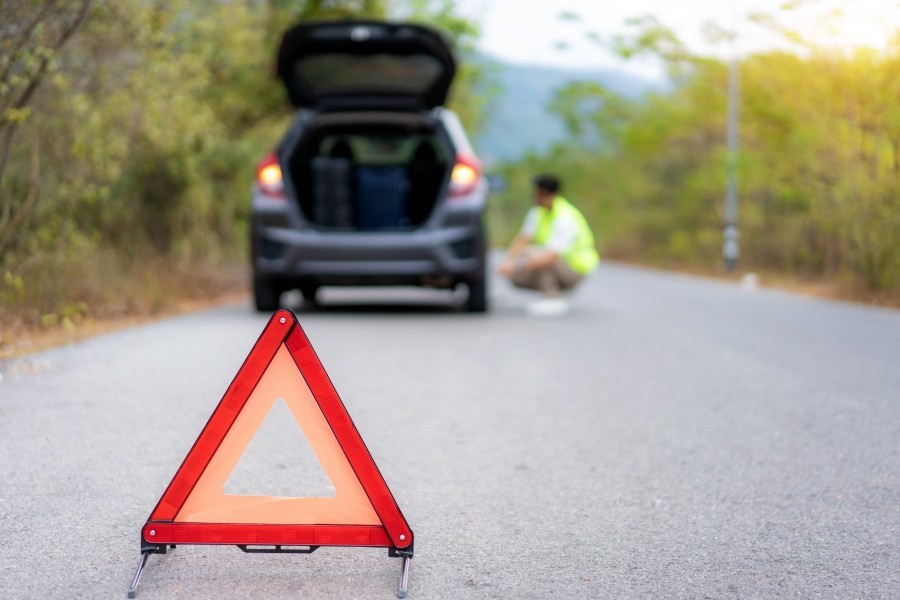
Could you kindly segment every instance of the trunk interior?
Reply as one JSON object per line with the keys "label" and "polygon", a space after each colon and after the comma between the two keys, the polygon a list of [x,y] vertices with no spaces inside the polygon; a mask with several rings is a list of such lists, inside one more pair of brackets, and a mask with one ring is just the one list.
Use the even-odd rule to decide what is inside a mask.
{"label": "trunk interior", "polygon": [[424,223],[431,214],[443,190],[452,164],[452,150],[433,125],[420,119],[374,118],[349,121],[344,117],[332,120],[322,119],[308,130],[289,159],[289,170],[302,212],[313,224],[322,229],[376,231],[412,229]]}

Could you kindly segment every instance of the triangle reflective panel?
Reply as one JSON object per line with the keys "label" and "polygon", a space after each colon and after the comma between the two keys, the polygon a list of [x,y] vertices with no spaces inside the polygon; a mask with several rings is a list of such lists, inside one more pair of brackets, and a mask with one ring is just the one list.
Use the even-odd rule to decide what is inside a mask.
{"label": "triangle reflective panel", "polygon": [[[133,598],[149,553],[165,553],[170,546],[198,544],[236,545],[246,552],[289,552],[310,553],[320,546],[387,547],[390,555],[403,557],[400,596],[405,596],[409,562],[413,547],[413,534],[293,312],[282,309],[274,314],[142,529],[141,534],[141,561],[128,595]],[[230,494],[229,479],[259,429],[270,413],[290,422],[307,441],[330,484],[326,493],[308,497]],[[319,472],[314,483],[322,480]]]}

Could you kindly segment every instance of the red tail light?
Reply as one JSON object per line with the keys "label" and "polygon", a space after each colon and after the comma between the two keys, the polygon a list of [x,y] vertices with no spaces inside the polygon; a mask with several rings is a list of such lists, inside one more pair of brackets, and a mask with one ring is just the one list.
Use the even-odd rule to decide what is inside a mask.
{"label": "red tail light", "polygon": [[451,176],[449,191],[451,197],[455,197],[465,195],[473,192],[476,188],[481,175],[481,165],[476,157],[468,155],[461,154],[457,156]]}
{"label": "red tail light", "polygon": [[267,154],[257,165],[256,180],[260,190],[267,196],[282,198],[284,197],[284,187],[281,169],[277,155],[274,151]]}

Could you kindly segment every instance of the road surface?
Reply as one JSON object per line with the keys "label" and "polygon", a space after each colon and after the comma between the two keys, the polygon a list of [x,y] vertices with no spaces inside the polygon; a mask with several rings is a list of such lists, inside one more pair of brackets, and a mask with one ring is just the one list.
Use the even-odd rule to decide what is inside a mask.
{"label": "road surface", "polygon": [[[494,312],[483,317],[447,310],[441,294],[325,292],[331,306],[299,317],[417,537],[410,583],[410,598],[898,598],[900,585],[900,313],[765,290],[746,293],[733,284],[605,264],[574,297],[572,313],[558,318],[530,318],[523,309],[531,296],[494,281]],[[0,598],[124,598],[138,558],[139,530],[267,321],[242,303],[137,327],[0,365]],[[393,598],[400,562],[375,549],[322,549],[309,556],[244,555],[236,547],[181,547],[168,555],[150,557],[138,598]],[[251,454],[233,491],[290,488],[296,475],[281,450],[309,451],[275,420],[272,442]],[[376,303],[397,297],[408,303],[397,310]]]}

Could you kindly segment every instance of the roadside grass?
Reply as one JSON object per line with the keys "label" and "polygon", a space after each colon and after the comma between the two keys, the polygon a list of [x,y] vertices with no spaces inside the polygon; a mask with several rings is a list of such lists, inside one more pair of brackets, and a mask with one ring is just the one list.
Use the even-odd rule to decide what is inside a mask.
{"label": "roadside grass", "polygon": [[6,294],[0,307],[0,361],[20,356],[158,318],[246,298],[248,292],[249,270],[246,261],[230,260],[214,267],[179,266],[161,258],[148,260],[127,267],[113,257],[98,257],[89,266],[81,268],[75,265],[70,269],[32,272],[25,285],[11,276],[0,292]]}

